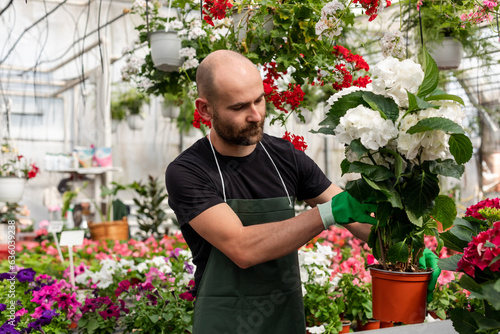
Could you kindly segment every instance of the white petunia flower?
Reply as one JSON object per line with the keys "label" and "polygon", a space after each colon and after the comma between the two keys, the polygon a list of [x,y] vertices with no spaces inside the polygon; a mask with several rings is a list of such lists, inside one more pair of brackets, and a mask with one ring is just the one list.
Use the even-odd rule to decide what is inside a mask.
{"label": "white petunia flower", "polygon": [[307,332],[311,334],[319,334],[327,332],[324,326],[325,325],[319,325],[321,326],[307,327]]}

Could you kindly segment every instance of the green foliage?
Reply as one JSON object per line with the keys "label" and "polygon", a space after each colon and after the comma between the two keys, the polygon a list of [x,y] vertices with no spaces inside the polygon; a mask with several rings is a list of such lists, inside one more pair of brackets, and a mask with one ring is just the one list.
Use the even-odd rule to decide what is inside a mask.
{"label": "green foliage", "polygon": [[160,239],[167,231],[160,232],[159,228],[167,219],[166,209],[164,201],[167,197],[165,187],[157,181],[159,180],[150,175],[147,183],[135,182],[128,186],[133,189],[138,196],[138,198],[134,198],[134,203],[138,206],[137,215],[140,230],[144,232],[144,233],[139,232],[138,234],[141,238],[145,239],[150,236],[154,236],[156,239]]}
{"label": "green foliage", "polygon": [[345,306],[344,317],[352,322],[360,320],[362,324],[366,324],[368,320],[373,318],[372,309],[371,284],[367,283],[361,283],[355,284],[356,280],[358,280],[355,275],[346,273],[345,272],[339,282],[338,289],[342,294]]}
{"label": "green foliage", "polygon": [[137,89],[132,88],[124,92],[113,92],[112,100],[111,105],[111,115],[112,119],[120,120],[124,120],[127,115],[138,115],[141,113],[141,109],[144,103],[149,103],[150,99],[148,96],[143,93],[138,91]]}

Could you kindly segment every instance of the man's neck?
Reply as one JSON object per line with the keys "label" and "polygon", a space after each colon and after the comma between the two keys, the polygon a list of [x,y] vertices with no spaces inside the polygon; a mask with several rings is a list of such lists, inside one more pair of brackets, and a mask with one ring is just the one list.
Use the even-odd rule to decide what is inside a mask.
{"label": "man's neck", "polygon": [[221,138],[213,131],[212,131],[206,136],[212,144],[215,150],[220,154],[224,156],[238,157],[242,157],[250,155],[255,149],[257,144],[249,145],[239,145],[231,144],[226,142]]}

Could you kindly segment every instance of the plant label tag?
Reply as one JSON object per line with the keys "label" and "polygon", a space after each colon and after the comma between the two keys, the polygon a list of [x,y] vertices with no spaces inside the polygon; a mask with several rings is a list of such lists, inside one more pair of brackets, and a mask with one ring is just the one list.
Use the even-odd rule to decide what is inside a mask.
{"label": "plant label tag", "polygon": [[65,231],[61,233],[60,241],[60,245],[63,246],[78,246],[83,244],[84,238],[84,231],[82,230],[77,230],[75,231]]}
{"label": "plant label tag", "polygon": [[48,228],[48,232],[58,233],[61,232],[63,227],[64,223],[63,221],[51,221],[49,226]]}

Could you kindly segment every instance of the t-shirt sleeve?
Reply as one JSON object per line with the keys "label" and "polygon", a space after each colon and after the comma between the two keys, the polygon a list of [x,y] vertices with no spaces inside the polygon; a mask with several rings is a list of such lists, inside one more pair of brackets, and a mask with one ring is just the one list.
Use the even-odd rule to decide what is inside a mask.
{"label": "t-shirt sleeve", "polygon": [[168,203],[177,216],[178,221],[181,226],[187,223],[204,211],[213,206],[224,202],[222,197],[217,191],[218,187],[214,183],[202,169],[192,164],[188,166],[182,163],[174,162],[169,165],[166,171],[165,179],[168,196]]}
{"label": "t-shirt sleeve", "polygon": [[299,201],[311,199],[316,197],[323,193],[332,183],[316,163],[302,151],[293,148],[298,167],[298,174],[299,180],[298,185],[297,198]]}

